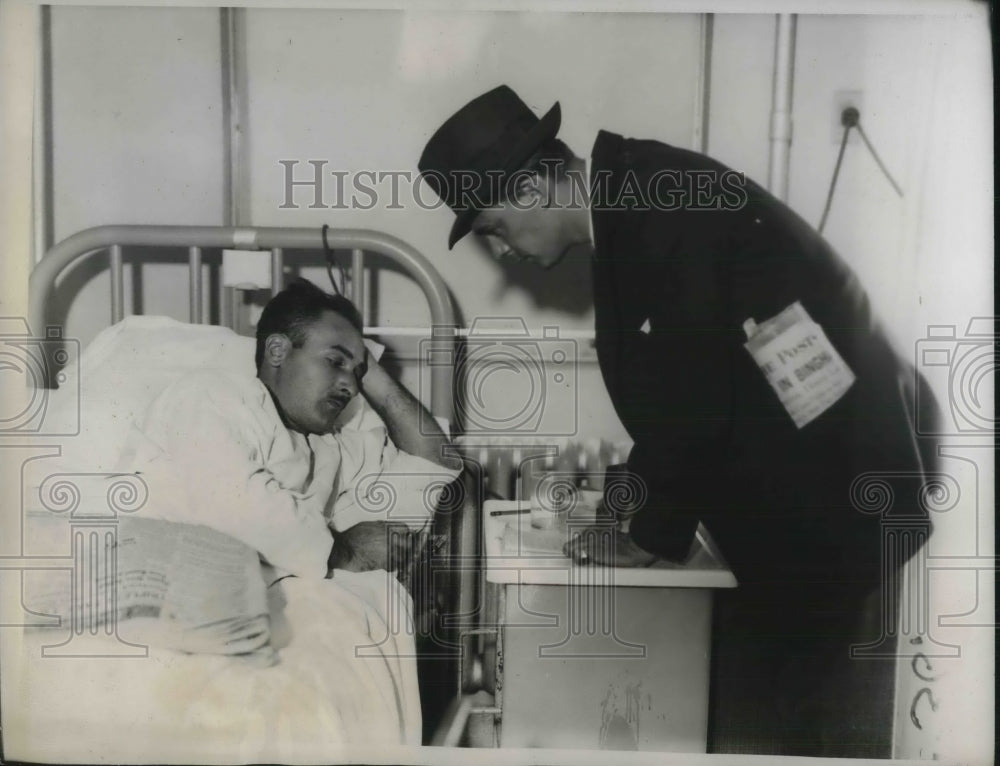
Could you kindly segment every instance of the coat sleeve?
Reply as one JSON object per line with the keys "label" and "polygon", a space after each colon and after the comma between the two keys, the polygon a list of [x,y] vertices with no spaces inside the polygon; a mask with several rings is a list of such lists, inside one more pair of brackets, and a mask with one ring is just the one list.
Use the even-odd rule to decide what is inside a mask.
{"label": "coat sleeve", "polygon": [[635,443],[627,467],[643,485],[646,499],[632,521],[629,533],[639,546],[668,558],[683,558],[689,550],[695,528],[704,511],[718,504],[720,493],[717,479],[731,423],[734,379],[734,350],[739,348],[739,337],[727,318],[728,285],[721,269],[720,249],[724,242],[720,223],[699,212],[687,215],[704,216],[693,223],[682,215],[679,220],[658,219],[643,232],[639,254],[630,261],[629,282],[635,286],[650,317],[649,333],[623,330],[619,363],[621,411]]}

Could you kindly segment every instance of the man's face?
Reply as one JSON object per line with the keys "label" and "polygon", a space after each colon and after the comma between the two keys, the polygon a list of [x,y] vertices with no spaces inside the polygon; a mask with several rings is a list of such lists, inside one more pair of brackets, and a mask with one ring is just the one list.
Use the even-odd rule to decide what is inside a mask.
{"label": "man's face", "polygon": [[362,337],[347,319],[334,312],[327,311],[309,328],[305,342],[299,347],[290,346],[275,375],[273,390],[291,427],[305,433],[330,433],[336,420],[346,405],[359,391],[359,384],[366,371],[366,354]]}
{"label": "man's face", "polygon": [[545,269],[551,268],[562,259],[571,244],[565,240],[556,209],[533,205],[525,209],[519,209],[510,202],[498,206],[485,209],[474,219],[472,230],[488,248],[493,258],[502,262],[527,262]]}

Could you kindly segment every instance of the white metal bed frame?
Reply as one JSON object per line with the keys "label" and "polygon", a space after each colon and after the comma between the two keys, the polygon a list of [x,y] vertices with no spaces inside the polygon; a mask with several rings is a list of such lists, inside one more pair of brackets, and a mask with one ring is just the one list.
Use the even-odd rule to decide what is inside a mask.
{"label": "white metal bed frame", "polygon": [[[421,287],[430,309],[431,319],[429,353],[442,362],[430,366],[430,410],[433,415],[452,423],[454,411],[453,388],[454,363],[458,330],[447,285],[426,257],[400,239],[377,231],[357,229],[328,229],[325,244],[321,228],[108,225],[80,231],[52,247],[35,266],[29,279],[29,323],[34,334],[45,332],[50,300],[56,280],[65,269],[100,252],[108,252],[111,290],[110,323],[124,320],[124,248],[186,248],[189,272],[189,322],[204,323],[202,274],[203,250],[270,251],[271,294],[279,292],[284,282],[284,250],[350,250],[351,298],[364,317],[366,308],[363,274],[366,253],[378,253],[403,269]],[[465,491],[462,508],[449,521],[448,565],[454,574],[446,579],[454,592],[448,593],[449,610],[444,619],[444,630],[452,629],[457,637],[448,639],[453,651],[457,647],[457,703],[463,693],[476,692],[465,679],[475,679],[482,660],[475,652],[465,651],[465,639],[476,632],[480,569],[478,562],[480,491]],[[454,723],[446,719],[442,725],[446,729]],[[226,319],[220,300],[220,319]],[[467,476],[467,485],[478,480]],[[445,718],[453,718],[453,710]]]}
{"label": "white metal bed frame", "polygon": [[[189,318],[191,323],[203,324],[201,267],[203,249],[227,249],[251,252],[270,251],[272,294],[276,294],[283,285],[284,250],[323,250],[323,233],[317,228],[171,226],[122,225],[96,227],[79,232],[52,247],[34,267],[29,279],[29,323],[36,333],[46,326],[47,303],[56,280],[66,267],[105,250],[109,253],[111,292],[111,323],[124,319],[124,300],[123,249],[127,247],[186,248],[189,256]],[[401,267],[421,287],[430,308],[432,349],[436,359],[452,359],[457,331],[454,312],[446,284],[425,256],[398,238],[376,231],[357,229],[329,229],[326,240],[330,250],[351,250],[351,299],[365,316],[365,281],[359,277],[365,267],[365,252],[379,253]],[[437,363],[431,367],[431,413],[451,423],[454,410],[452,378],[453,364]]]}

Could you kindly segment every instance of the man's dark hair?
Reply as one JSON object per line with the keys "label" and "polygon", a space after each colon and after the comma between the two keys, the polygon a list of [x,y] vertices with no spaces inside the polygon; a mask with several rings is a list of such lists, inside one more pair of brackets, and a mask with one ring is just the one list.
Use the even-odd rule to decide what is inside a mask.
{"label": "man's dark hair", "polygon": [[[521,172],[537,173],[551,184],[557,183],[568,177],[569,164],[577,157],[563,141],[557,138],[552,138],[543,143],[523,165]],[[509,199],[514,195],[512,185],[518,174],[511,174],[507,179],[507,186],[504,191],[504,198]]]}
{"label": "man's dark hair", "polygon": [[575,159],[575,155],[561,139],[552,138],[542,144],[525,164],[526,169],[543,171],[546,167],[554,167],[564,171],[566,166],[571,160]]}
{"label": "man's dark hair", "polygon": [[255,362],[258,370],[263,362],[265,341],[272,334],[279,333],[288,336],[294,347],[299,348],[305,343],[310,326],[322,317],[323,312],[331,311],[345,318],[361,333],[363,326],[361,314],[352,302],[343,296],[326,293],[310,281],[302,278],[297,278],[270,300],[265,307],[257,324]]}

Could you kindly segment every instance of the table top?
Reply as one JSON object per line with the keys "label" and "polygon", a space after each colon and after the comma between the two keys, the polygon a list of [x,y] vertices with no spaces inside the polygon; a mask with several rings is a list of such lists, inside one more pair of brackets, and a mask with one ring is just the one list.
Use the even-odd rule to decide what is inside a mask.
{"label": "table top", "polygon": [[629,587],[726,588],[737,587],[737,581],[705,527],[699,524],[691,552],[684,563],[659,560],[645,568],[621,568],[576,564],[561,553],[561,547],[574,534],[573,525],[546,529],[537,529],[531,526],[530,504],[522,501],[487,500],[483,507],[487,581],[500,584],[553,585],[583,585]]}

